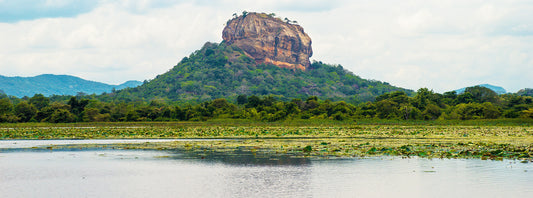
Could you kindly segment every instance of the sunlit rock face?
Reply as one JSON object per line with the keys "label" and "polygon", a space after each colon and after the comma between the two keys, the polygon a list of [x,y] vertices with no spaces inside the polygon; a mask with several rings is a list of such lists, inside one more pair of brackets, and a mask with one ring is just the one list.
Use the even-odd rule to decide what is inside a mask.
{"label": "sunlit rock face", "polygon": [[273,64],[280,67],[305,70],[309,67],[310,63],[309,59],[312,55],[311,39],[304,31],[302,27],[291,22],[286,22],[267,14],[261,13],[250,13],[231,19],[227,24],[223,31],[223,38],[224,42],[242,49],[248,55],[252,57],[259,63]]}

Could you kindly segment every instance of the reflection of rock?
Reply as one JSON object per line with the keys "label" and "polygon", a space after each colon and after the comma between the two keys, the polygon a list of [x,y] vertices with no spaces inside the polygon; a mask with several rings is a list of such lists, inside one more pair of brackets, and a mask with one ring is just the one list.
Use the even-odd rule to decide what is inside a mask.
{"label": "reflection of rock", "polygon": [[229,21],[223,31],[223,38],[225,42],[238,47],[242,49],[259,63],[266,63],[275,65],[280,67],[305,70],[310,64],[309,58],[312,54],[311,41],[310,37],[306,34],[301,26],[295,24],[291,24],[263,13],[247,13],[249,14],[237,17]]}

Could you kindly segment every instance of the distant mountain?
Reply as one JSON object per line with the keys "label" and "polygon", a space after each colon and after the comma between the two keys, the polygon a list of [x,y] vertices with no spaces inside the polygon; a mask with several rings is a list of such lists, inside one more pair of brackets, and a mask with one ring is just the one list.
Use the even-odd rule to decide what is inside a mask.
{"label": "distant mountain", "polygon": [[[492,85],[488,84],[479,84],[481,85],[476,85],[474,86],[479,86],[491,89],[492,90],[498,94],[504,94],[508,92],[502,87]],[[460,94],[464,92],[467,87],[463,88],[455,90],[458,93],[456,94]]]}
{"label": "distant mountain", "polygon": [[29,96],[30,97],[36,94],[42,94],[46,96],[55,95],[75,95],[81,92],[88,94],[100,94],[104,92],[112,92],[113,89],[118,90],[130,87],[136,87],[143,83],[139,81],[129,81],[119,85],[112,85],[83,79],[78,77],[66,75],[61,75],[46,74],[33,77],[8,77],[0,75],[0,93],[3,92],[8,95],[19,97]]}
{"label": "distant mountain", "polygon": [[523,96],[533,96],[533,88],[524,88],[526,89],[522,89],[517,92],[518,95]]}
{"label": "distant mountain", "polygon": [[118,85],[110,85],[112,86],[117,90],[121,90],[127,88],[131,88],[139,86],[143,84],[143,82],[134,80],[130,80]]}

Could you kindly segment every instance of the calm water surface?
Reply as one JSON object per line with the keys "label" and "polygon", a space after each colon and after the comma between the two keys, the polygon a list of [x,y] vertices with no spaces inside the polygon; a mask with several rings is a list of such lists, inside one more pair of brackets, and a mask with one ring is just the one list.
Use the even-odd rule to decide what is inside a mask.
{"label": "calm water surface", "polygon": [[533,163],[521,163],[517,161],[492,161],[453,159],[405,159],[392,157],[339,160],[313,160],[302,158],[281,157],[275,159],[255,156],[249,153],[212,154],[201,157],[178,151],[109,150],[49,151],[13,150],[5,149],[0,151],[0,197],[530,197],[533,193]]}

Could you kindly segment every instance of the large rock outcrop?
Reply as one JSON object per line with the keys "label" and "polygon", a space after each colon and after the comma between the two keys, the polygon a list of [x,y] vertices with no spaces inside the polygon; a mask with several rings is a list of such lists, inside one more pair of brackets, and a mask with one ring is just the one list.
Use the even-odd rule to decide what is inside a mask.
{"label": "large rock outcrop", "polygon": [[248,55],[252,57],[259,63],[273,64],[279,67],[304,70],[309,67],[310,63],[309,59],[312,55],[311,40],[309,36],[304,31],[302,27],[290,21],[285,21],[263,13],[248,13],[234,18],[229,21],[223,31],[223,40],[227,43],[238,47],[245,51]]}

